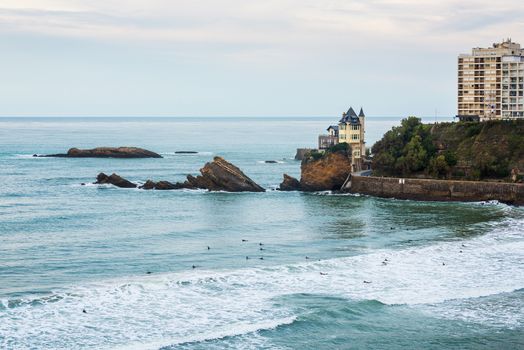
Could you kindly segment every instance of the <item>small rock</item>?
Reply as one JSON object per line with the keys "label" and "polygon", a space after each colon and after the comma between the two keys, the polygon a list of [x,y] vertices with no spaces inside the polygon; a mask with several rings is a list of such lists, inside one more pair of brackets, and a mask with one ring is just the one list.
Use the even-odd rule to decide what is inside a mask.
{"label": "small rock", "polygon": [[163,181],[155,182],[151,180],[147,180],[143,185],[139,187],[140,189],[149,190],[172,190],[184,188],[183,184],[178,183],[174,184],[168,181]]}
{"label": "small rock", "polygon": [[146,190],[151,190],[155,188],[156,184],[156,183],[150,180],[147,180],[143,185],[138,188]]}
{"label": "small rock", "polygon": [[284,174],[282,183],[280,184],[278,189],[281,191],[297,191],[301,189],[301,187],[300,183],[297,179],[286,174]]}
{"label": "small rock", "polygon": [[96,180],[95,184],[111,184],[118,187],[123,188],[135,188],[138,186],[137,185],[125,179],[114,173],[110,176],[108,176],[104,173],[100,173],[97,177],[97,182]]}
{"label": "small rock", "polygon": [[177,184],[174,184],[170,182],[166,181],[160,181],[156,183],[155,188],[157,190],[171,190],[178,189],[182,188]]}

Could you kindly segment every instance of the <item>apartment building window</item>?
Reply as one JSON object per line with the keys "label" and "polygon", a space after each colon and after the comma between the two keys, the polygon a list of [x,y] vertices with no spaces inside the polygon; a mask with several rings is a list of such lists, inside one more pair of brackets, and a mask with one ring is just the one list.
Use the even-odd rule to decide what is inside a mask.
{"label": "apartment building window", "polygon": [[359,135],[357,134],[352,134],[352,140],[359,140]]}
{"label": "apartment building window", "polygon": [[351,128],[353,130],[359,130],[360,128],[360,126],[358,125],[352,125]]}
{"label": "apartment building window", "polygon": [[340,138],[342,139],[346,139],[346,135],[344,134],[340,134]]}

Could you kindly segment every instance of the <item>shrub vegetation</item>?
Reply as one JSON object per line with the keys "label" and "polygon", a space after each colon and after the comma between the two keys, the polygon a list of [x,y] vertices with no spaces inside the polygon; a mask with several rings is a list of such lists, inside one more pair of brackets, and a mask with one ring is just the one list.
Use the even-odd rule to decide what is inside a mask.
{"label": "shrub vegetation", "polygon": [[463,123],[422,124],[421,119],[414,117],[408,117],[402,121],[400,126],[394,127],[389,131],[372,148],[373,156],[373,170],[375,175],[382,176],[449,178],[477,180],[482,179],[504,179],[509,177],[512,169],[517,168],[524,172],[524,121],[493,121],[478,123],[471,122]]}

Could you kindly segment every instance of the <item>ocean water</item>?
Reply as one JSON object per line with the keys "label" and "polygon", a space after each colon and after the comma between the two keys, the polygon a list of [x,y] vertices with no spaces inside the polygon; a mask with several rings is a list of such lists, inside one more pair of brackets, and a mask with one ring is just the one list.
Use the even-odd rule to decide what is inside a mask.
{"label": "ocean water", "polygon": [[[520,349],[524,348],[524,209],[496,203],[427,203],[325,193],[282,193],[274,190],[285,173],[298,177],[301,165],[293,159],[296,147],[315,147],[316,136],[333,122],[333,118],[0,118],[0,349]],[[216,154],[227,158],[269,191],[265,193],[209,193],[205,191],[148,191],[91,185],[99,172],[116,173],[139,183],[148,179],[178,181],[197,171]],[[60,153],[71,147],[122,146],[139,146],[161,153],[164,159],[89,159],[33,158],[31,154]],[[374,142],[400,118],[367,118],[367,145]],[[193,155],[176,155],[181,150],[199,151]],[[277,164],[266,164],[264,160],[277,160]]]}

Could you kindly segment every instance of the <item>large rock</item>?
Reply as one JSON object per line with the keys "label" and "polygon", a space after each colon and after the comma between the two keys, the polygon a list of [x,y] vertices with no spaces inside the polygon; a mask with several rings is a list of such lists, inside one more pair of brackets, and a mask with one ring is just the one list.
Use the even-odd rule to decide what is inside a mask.
{"label": "large rock", "polygon": [[108,176],[104,173],[100,173],[97,177],[97,182],[96,180],[95,184],[111,184],[118,187],[125,188],[135,188],[138,186],[137,185],[125,179],[114,173],[112,175]]}
{"label": "large rock", "polygon": [[283,175],[284,178],[282,183],[280,184],[279,189],[281,191],[297,191],[301,189],[300,181],[295,178],[290,176],[286,174]]}
{"label": "large rock", "polygon": [[319,157],[311,154],[304,159],[301,164],[301,173],[300,188],[304,191],[313,191],[340,190],[342,186],[351,172],[351,151],[349,150],[341,150],[334,152],[327,152]]}
{"label": "large rock", "polygon": [[212,162],[207,163],[200,171],[201,175],[195,177],[191,175],[187,175],[187,181],[182,185],[186,188],[193,188],[206,189],[212,191],[243,192],[264,192],[265,190],[248,177],[237,167],[220,157],[215,157]]}
{"label": "large rock", "polygon": [[66,154],[59,154],[45,155],[40,157],[58,157],[81,158],[162,158],[162,156],[154,152],[145,149],[134,147],[99,147],[92,149],[83,149],[73,148],[69,149]]}

